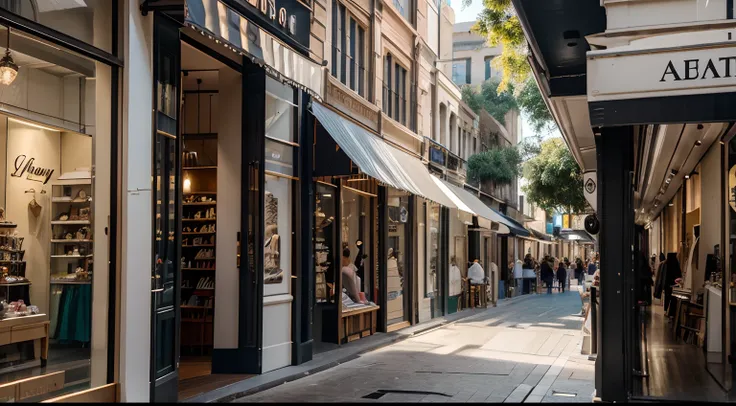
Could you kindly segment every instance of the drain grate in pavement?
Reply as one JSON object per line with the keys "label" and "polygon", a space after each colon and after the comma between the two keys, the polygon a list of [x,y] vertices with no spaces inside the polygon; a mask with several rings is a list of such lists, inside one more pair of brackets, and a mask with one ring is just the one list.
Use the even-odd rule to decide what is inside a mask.
{"label": "drain grate in pavement", "polygon": [[403,390],[395,389],[380,389],[366,395],[362,396],[362,398],[369,399],[379,399],[385,395],[390,393],[403,394],[430,395],[434,395],[447,397],[451,397],[453,396],[444,393],[429,391]]}
{"label": "drain grate in pavement", "polygon": [[453,371],[415,371],[415,373],[420,374],[437,374],[460,375],[471,375],[492,376],[509,376],[509,373],[504,373],[482,372],[475,372]]}

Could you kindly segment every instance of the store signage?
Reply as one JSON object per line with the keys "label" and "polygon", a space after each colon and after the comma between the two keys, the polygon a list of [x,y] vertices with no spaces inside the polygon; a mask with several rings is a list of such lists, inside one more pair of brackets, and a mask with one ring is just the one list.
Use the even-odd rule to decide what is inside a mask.
{"label": "store signage", "polygon": [[338,107],[353,118],[372,129],[377,130],[378,127],[379,113],[377,109],[372,109],[367,101],[358,99],[361,96],[355,96],[349,91],[343,88],[341,83],[335,83],[335,79],[331,76],[328,76],[326,93],[325,97],[325,101],[334,106]]}
{"label": "store signage", "polygon": [[641,98],[715,93],[736,91],[736,49],[733,45],[716,47],[711,44],[703,44],[698,47],[671,49],[650,49],[638,51],[634,53],[617,53],[614,49],[588,52],[587,77],[588,101],[620,100]]}
{"label": "store signage", "polygon": [[17,156],[14,162],[15,171],[10,175],[14,177],[21,177],[25,176],[29,180],[40,182],[44,184],[48,183],[54,171],[54,169],[40,167],[34,165],[35,158],[29,158],[25,155],[22,154]]}
{"label": "store signage", "polygon": [[444,166],[445,164],[445,152],[439,147],[431,144],[430,148],[429,152],[430,152],[429,160],[434,163]]}
{"label": "store signage", "polygon": [[588,171],[583,174],[583,183],[584,195],[587,201],[593,210],[597,212],[597,175],[596,171]]}
{"label": "store signage", "polygon": [[293,38],[303,45],[309,48],[309,30],[311,10],[298,0],[246,0],[248,4],[269,21],[271,26],[277,30],[284,33]]}

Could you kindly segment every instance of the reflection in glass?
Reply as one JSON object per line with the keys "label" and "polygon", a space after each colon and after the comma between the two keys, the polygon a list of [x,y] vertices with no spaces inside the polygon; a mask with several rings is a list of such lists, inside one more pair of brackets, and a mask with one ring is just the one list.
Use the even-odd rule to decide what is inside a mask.
{"label": "reflection in glass", "polygon": [[337,232],[335,218],[335,188],[326,185],[321,183],[316,183],[316,195],[314,221],[314,247],[315,269],[315,295],[317,304],[327,302],[334,303],[334,287],[336,264],[334,263],[335,253],[331,250],[337,245],[336,240]]}
{"label": "reflection in glass", "polygon": [[371,248],[373,242],[370,233],[370,217],[371,203],[369,197],[358,193],[345,187],[342,192],[341,227],[341,249],[339,255],[342,256],[342,251],[348,249],[350,253],[350,268],[355,272],[360,292],[364,293],[366,301],[374,301],[371,289],[371,273],[369,273]]}
{"label": "reflection in glass", "polygon": [[409,219],[409,194],[390,188],[388,195],[388,234],[386,258],[387,262],[387,319],[389,325],[407,320],[408,308],[407,276],[408,269],[406,260],[408,223]]}
{"label": "reflection in glass", "polygon": [[286,291],[277,293],[288,293],[289,284],[284,282],[290,276],[291,252],[291,240],[292,230],[291,207],[292,202],[291,193],[291,180],[271,175],[265,175],[264,214],[265,229],[264,240],[264,284],[269,285],[284,285]]}

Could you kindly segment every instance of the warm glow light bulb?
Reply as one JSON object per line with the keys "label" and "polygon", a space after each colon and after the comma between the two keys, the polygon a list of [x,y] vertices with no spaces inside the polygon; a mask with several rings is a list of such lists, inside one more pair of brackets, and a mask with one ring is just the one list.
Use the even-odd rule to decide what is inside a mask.
{"label": "warm glow light bulb", "polygon": [[19,67],[14,62],[11,55],[9,50],[6,50],[5,56],[0,60],[0,82],[4,85],[9,85],[13,83],[17,76]]}
{"label": "warm glow light bulb", "polygon": [[191,181],[189,178],[185,178],[183,184],[183,192],[186,193],[191,193]]}

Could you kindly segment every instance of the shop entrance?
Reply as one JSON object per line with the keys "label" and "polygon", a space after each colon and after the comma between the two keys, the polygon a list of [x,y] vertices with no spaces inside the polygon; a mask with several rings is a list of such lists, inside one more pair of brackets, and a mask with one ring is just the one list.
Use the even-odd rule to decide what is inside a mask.
{"label": "shop entrance", "polygon": [[203,45],[180,34],[180,25],[157,14],[155,28],[155,68],[157,107],[154,149],[154,270],[152,292],[152,401],[182,401],[246,378],[251,375],[218,373],[217,352],[238,347],[239,244],[243,207],[241,203],[242,121],[242,94],[241,75],[234,64],[226,64]]}

